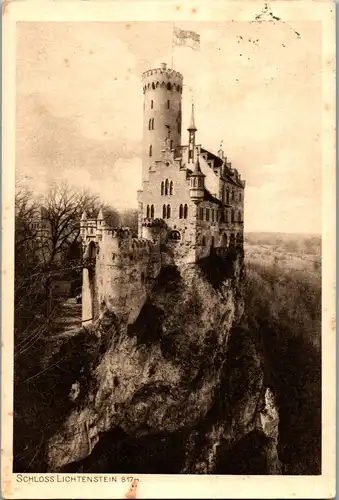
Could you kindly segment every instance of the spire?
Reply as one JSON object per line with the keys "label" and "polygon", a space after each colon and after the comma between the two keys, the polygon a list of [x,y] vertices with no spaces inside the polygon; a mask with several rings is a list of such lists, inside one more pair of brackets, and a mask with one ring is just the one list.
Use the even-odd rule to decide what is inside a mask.
{"label": "spire", "polygon": [[189,131],[196,132],[197,130],[196,125],[195,127],[194,110],[194,104],[192,103],[191,117],[190,124],[187,130]]}
{"label": "spire", "polygon": [[98,218],[99,221],[105,220],[104,219],[102,206],[99,211]]}
{"label": "spire", "polygon": [[87,215],[85,210],[82,214],[81,219],[82,220],[87,220]]}
{"label": "spire", "polygon": [[202,172],[200,166],[199,158],[197,158],[197,161],[196,161],[194,170],[192,174],[193,176],[198,177],[205,177],[205,176]]}

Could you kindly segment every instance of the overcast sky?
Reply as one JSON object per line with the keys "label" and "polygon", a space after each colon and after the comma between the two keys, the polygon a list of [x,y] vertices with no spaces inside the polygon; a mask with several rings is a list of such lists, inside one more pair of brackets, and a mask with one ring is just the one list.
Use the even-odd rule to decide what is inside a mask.
{"label": "overcast sky", "polygon": [[[179,47],[174,50],[174,68],[184,74],[183,113],[183,143],[187,142],[187,126],[192,98],[196,107],[197,142],[216,153],[222,139],[225,154],[246,181],[245,231],[321,232],[321,23],[299,21],[294,23],[270,22],[176,23],[180,28],[193,30],[201,35],[201,51]],[[141,73],[164,62],[171,63],[171,23],[26,23],[18,24],[17,67],[17,140],[16,161],[17,175],[41,194],[52,181],[65,179],[77,186],[88,188],[100,194],[102,200],[119,208],[136,207],[136,192],[141,186],[142,95]]]}

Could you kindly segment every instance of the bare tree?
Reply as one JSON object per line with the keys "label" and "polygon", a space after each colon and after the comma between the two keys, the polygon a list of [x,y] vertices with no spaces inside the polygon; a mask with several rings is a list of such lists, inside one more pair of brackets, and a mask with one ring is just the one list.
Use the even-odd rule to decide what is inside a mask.
{"label": "bare tree", "polygon": [[45,263],[48,265],[55,263],[59,256],[67,251],[70,246],[79,238],[80,232],[80,221],[82,213],[85,210],[89,212],[98,211],[100,206],[97,196],[91,194],[86,191],[80,191],[71,187],[66,183],[53,185],[44,198],[43,203],[44,207],[43,212],[43,217],[47,225],[43,240],[43,252]]}

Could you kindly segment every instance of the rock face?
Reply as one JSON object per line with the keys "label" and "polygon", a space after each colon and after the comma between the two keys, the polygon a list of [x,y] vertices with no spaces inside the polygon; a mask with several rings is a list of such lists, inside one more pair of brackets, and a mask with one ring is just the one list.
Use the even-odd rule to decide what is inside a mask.
{"label": "rock face", "polygon": [[187,265],[179,269],[172,267],[164,268],[155,281],[150,295],[134,325],[124,323],[107,310],[99,323],[92,328],[93,348],[98,350],[86,381],[74,380],[69,390],[71,408],[58,430],[49,440],[46,450],[48,471],[171,473],[279,473],[279,461],[276,453],[278,417],[273,395],[264,386],[263,361],[258,347],[249,332],[239,327],[244,308],[242,291],[243,275],[243,255],[237,252],[227,260],[214,257],[195,265]]}

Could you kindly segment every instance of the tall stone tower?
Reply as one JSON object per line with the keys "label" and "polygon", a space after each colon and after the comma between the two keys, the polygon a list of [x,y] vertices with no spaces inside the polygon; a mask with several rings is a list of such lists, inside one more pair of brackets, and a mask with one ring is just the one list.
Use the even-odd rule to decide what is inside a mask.
{"label": "tall stone tower", "polygon": [[160,68],[152,69],[143,73],[142,78],[143,83],[144,103],[143,146],[142,171],[142,180],[148,180],[148,171],[150,166],[155,160],[159,160],[166,143],[173,149],[178,148],[181,144],[182,99],[183,78],[182,74],[166,67],[166,63],[162,63]]}

